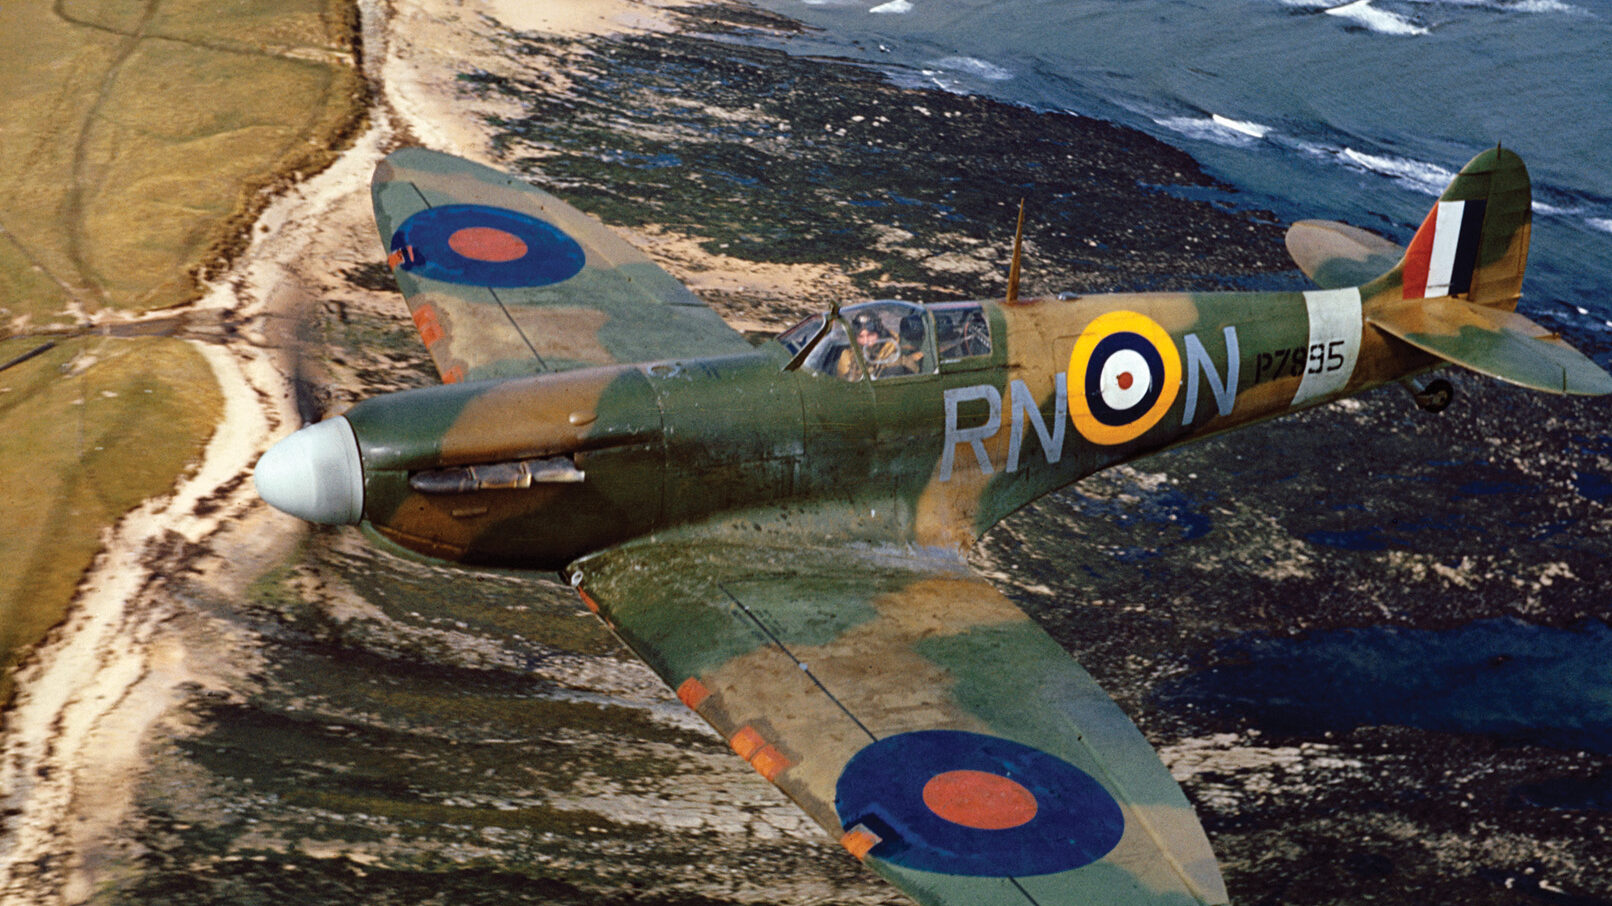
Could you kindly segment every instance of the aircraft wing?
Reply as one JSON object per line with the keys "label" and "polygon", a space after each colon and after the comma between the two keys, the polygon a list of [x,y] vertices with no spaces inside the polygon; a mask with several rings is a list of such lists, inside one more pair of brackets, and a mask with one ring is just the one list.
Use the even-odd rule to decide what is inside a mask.
{"label": "aircraft wing", "polygon": [[444,382],[522,375],[591,366],[746,352],[751,345],[680,283],[598,221],[522,180],[456,157],[419,148],[396,150],[379,165],[371,185],[376,221],[391,267]]}
{"label": "aircraft wing", "polygon": [[573,563],[573,579],[589,606],[740,754],[856,856],[922,904],[937,906],[1226,903],[1226,893],[1211,849],[1189,803],[1144,737],[1080,666],[1045,632],[955,555],[847,546],[771,548],[731,533],[632,542]]}
{"label": "aircraft wing", "polygon": [[1405,254],[1405,248],[1366,230],[1336,222],[1317,220],[1305,220],[1293,224],[1286,233],[1285,242],[1290,255],[1301,270],[1322,289],[1340,289],[1365,284],[1390,271]]}

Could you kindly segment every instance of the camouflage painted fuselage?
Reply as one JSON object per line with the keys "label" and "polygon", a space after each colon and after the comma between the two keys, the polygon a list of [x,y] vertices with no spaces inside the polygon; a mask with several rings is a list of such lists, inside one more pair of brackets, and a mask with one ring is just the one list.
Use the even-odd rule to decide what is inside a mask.
{"label": "camouflage painted fuselage", "polygon": [[[794,512],[799,532],[948,546],[964,545],[1023,504],[1100,469],[1179,443],[1345,396],[1433,367],[1439,360],[1362,325],[1360,294],[1350,289],[1301,293],[1141,294],[983,304],[992,340],[989,354],[942,363],[934,373],[852,380],[804,369],[784,370],[790,351],[771,342],[750,353],[703,359],[581,369],[553,375],[440,386],[364,401],[348,411],[365,463],[365,518],[387,538],[429,556],[471,563],[558,569],[585,553],[656,531],[757,508],[778,511],[767,522],[780,531]],[[586,479],[425,493],[410,488],[410,476],[426,471],[557,458],[568,460]],[[1153,391],[1130,408],[1105,405],[1102,369],[1117,354],[1128,358],[1109,369]],[[1130,359],[1127,351],[1144,343],[1157,355]],[[822,503],[834,505],[833,520],[813,518]],[[1118,354],[1100,347],[1118,337]]]}

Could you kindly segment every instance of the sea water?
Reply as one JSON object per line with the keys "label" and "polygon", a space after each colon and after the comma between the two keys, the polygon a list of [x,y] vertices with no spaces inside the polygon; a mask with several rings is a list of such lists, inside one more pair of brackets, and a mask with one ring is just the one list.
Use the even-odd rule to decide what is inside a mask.
{"label": "sea water", "polygon": [[764,6],[811,24],[817,31],[790,40],[791,50],[855,59],[881,68],[898,82],[975,93],[1040,109],[1075,112],[1135,127],[1186,150],[1234,191],[1234,203],[1273,211],[1285,221],[1313,217],[1347,221],[1405,243],[1455,172],[1475,154],[1498,143],[1521,153],[1533,177],[1535,226],[1522,312],[1563,333],[1604,365],[1612,361],[1612,90],[1612,4],[1580,0],[1212,0],[762,0]]}
{"label": "sea water", "polygon": [[[1346,221],[1406,244],[1439,194],[1468,159],[1497,142],[1522,154],[1533,182],[1534,232],[1521,312],[1560,333],[1605,367],[1612,358],[1612,3],[1557,0],[988,0],[759,0],[763,5],[818,29],[787,41],[792,52],[849,58],[880,68],[896,83],[982,95],[1043,110],[1067,111],[1128,125],[1187,151],[1230,190],[1214,200],[1273,212],[1284,222],[1313,217]],[[1606,622],[1594,619],[1567,629],[1497,618],[1442,631],[1376,627],[1295,638],[1238,637],[1225,644],[1247,650],[1237,664],[1194,671],[1162,695],[1282,731],[1318,732],[1380,722],[1601,753],[1612,739],[1604,679],[1593,668],[1612,653]],[[1314,532],[1306,542],[1355,551],[1407,546],[1407,539],[1375,527],[1355,532]],[[1567,807],[1607,808],[1606,777],[1590,785],[1565,779],[1532,797]],[[1591,469],[1578,480],[1583,495],[1611,486]],[[1128,563],[1149,555],[1141,550],[1115,553]],[[1470,493],[1507,493],[1511,488],[1472,488]]]}

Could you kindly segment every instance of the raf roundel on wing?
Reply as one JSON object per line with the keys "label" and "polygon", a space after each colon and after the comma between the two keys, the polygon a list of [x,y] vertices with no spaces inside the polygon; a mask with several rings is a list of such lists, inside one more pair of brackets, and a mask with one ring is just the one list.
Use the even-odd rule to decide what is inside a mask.
{"label": "raf roundel on wing", "polygon": [[409,216],[394,233],[390,245],[394,265],[420,277],[455,284],[506,288],[548,286],[574,277],[585,265],[585,252],[575,240],[551,224],[514,210],[481,205],[462,204],[428,208]]}
{"label": "raf roundel on wing", "polygon": [[925,730],[888,736],[860,750],[848,763],[837,783],[836,808],[845,827],[864,826],[880,838],[870,854],[896,865],[919,870],[980,877],[1009,877],[1047,874],[1079,868],[1101,859],[1119,843],[1126,822],[1120,805],[1092,775],[1053,755],[1005,738],[952,730]]}

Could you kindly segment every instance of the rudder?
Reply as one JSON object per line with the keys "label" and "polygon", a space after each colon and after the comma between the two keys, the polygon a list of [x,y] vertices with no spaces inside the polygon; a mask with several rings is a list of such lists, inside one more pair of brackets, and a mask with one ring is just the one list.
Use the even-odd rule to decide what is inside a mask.
{"label": "rudder", "polygon": [[1414,236],[1400,264],[1382,279],[1400,284],[1402,299],[1453,297],[1484,306],[1514,311],[1519,297],[1527,257],[1531,228],[1531,187],[1526,169],[1519,155],[1498,147],[1479,154],[1460,171],[1433,207]]}

